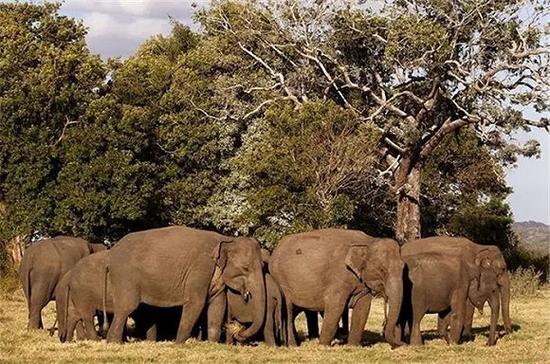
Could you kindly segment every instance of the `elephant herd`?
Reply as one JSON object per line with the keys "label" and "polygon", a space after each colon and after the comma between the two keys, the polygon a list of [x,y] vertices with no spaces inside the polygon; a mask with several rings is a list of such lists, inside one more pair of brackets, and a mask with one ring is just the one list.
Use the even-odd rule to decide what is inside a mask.
{"label": "elephant herd", "polygon": [[[438,330],[448,343],[459,343],[462,337],[471,335],[474,308],[482,309],[486,301],[491,307],[491,316],[488,345],[495,345],[497,338],[497,323],[501,310],[506,331],[510,332],[510,282],[503,255],[497,247],[475,244],[467,239],[443,236],[414,240],[400,246],[395,240],[371,237],[360,231],[337,229],[326,229],[284,236],[270,255],[254,238],[224,236],[214,232],[179,226],[173,226],[128,234],[109,250],[102,244],[91,244],[81,239],[64,236],[39,241],[26,250],[21,267],[20,276],[29,311],[28,329],[43,328],[41,310],[53,299],[56,304],[58,334],[61,342],[72,341],[75,333],[77,339],[97,340],[104,336],[108,342],[121,343],[129,339],[172,340],[181,343],[192,337],[227,343],[263,340],[269,345],[299,345],[294,320],[299,313],[306,312],[309,338],[319,336],[319,344],[330,345],[337,336],[343,336],[349,345],[360,345],[373,298],[382,296],[385,301],[384,339],[394,348],[408,341],[414,345],[423,344],[419,323],[426,313],[438,313]],[[318,330],[318,312],[323,316],[320,334]],[[349,308],[352,313],[348,323]]]}

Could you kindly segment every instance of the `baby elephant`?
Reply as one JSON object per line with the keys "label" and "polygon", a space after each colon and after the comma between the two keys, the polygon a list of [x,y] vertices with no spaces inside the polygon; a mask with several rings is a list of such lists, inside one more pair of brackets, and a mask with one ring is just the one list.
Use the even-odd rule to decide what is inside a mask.
{"label": "baby elephant", "polygon": [[[264,272],[266,292],[266,308],[263,326],[263,336],[266,344],[272,346],[283,343],[282,332],[282,310],[283,304],[281,291],[278,285],[273,278],[267,271],[267,266],[270,255],[269,251],[262,249],[262,258],[264,265]],[[254,297],[246,297],[246,300],[240,293],[227,290],[227,322],[236,321],[241,324],[252,324],[254,315]],[[226,343],[231,344],[234,342],[234,336],[227,332],[226,337]]]}
{"label": "baby elephant", "polygon": [[426,313],[438,313],[439,317],[450,321],[450,337],[447,338],[447,333],[444,334],[449,343],[459,343],[464,322],[466,306],[471,283],[472,272],[469,272],[467,264],[461,256],[435,253],[402,254],[402,258],[406,265],[404,272],[404,297],[398,326],[404,328],[406,324],[410,329],[410,344],[415,345],[423,345],[420,329],[420,324],[423,317]]}

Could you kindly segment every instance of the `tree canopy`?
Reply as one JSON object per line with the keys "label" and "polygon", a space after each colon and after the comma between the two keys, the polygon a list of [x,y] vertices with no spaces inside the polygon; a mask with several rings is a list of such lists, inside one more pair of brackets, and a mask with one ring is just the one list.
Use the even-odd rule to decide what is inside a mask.
{"label": "tree canopy", "polygon": [[506,247],[510,242],[511,212],[504,199],[511,191],[503,179],[504,167],[515,162],[516,155],[537,156],[538,144],[534,141],[520,146],[509,137],[516,131],[548,126],[548,120],[526,120],[520,109],[528,104],[542,111],[548,108],[548,39],[540,25],[538,5],[520,1],[396,1],[384,6],[338,1],[216,1],[195,15],[201,29],[196,32],[174,21],[171,34],[149,38],[129,59],[104,61],[89,52],[85,42],[86,29],[82,23],[58,14],[58,4],[0,4],[0,150],[0,241],[22,235],[45,236],[64,233],[112,243],[128,232],[172,224],[183,224],[233,234],[254,234],[268,248],[286,233],[333,226],[361,229],[373,235],[406,237],[444,233],[466,235],[478,241]]}

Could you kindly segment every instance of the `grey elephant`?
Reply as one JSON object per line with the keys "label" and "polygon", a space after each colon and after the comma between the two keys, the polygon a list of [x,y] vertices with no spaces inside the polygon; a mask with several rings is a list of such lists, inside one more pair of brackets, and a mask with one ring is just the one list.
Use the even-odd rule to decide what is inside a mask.
{"label": "grey elephant", "polygon": [[123,330],[128,316],[143,303],[153,306],[164,307],[183,306],[183,311],[177,332],[176,343],[183,343],[190,337],[192,330],[202,312],[206,307],[207,319],[208,339],[217,342],[220,338],[226,303],[224,292],[227,287],[240,293],[246,299],[253,298],[255,303],[253,321],[250,326],[235,335],[239,341],[243,341],[257,332],[262,326],[265,313],[265,286],[263,277],[261,256],[259,244],[255,239],[244,237],[229,237],[213,232],[177,226],[130,233],[120,240],[110,253],[108,265],[108,284],[112,289],[114,318],[107,336],[108,342],[122,342]]}
{"label": "grey elephant", "polygon": [[423,344],[420,328],[421,320],[426,313],[436,313],[450,323],[451,330],[449,338],[447,334],[447,327],[442,333],[448,342],[456,344],[460,341],[462,329],[464,324],[466,307],[468,296],[478,285],[473,283],[479,276],[479,270],[474,267],[470,267],[465,259],[459,254],[454,255],[443,252],[435,253],[415,253],[406,243],[402,248],[402,258],[406,265],[404,279],[404,296],[399,323],[401,328],[406,326],[410,328],[410,344],[415,345]]}
{"label": "grey elephant", "polygon": [[66,236],[60,236],[53,238],[39,241],[31,245],[24,253],[20,269],[20,279],[27,303],[28,311],[28,329],[38,329],[43,328],[43,324],[41,314],[42,309],[47,305],[49,301],[55,299],[55,290],[62,277],[81,259],[92,253],[107,249],[105,245],[101,244],[91,244],[82,239]]}
{"label": "grey elephant", "polygon": [[[58,326],[58,334],[61,342],[69,342],[73,340],[73,336],[76,328],[78,339],[99,340],[100,336],[96,330],[94,320],[98,311],[103,311],[101,317],[105,318],[113,313],[113,304],[112,289],[105,282],[105,271],[110,251],[104,251],[86,257],[80,260],[70,271],[66,273],[57,286],[56,291],[56,307]],[[174,320],[178,320],[181,315],[181,309],[175,308],[165,309],[147,306],[141,306],[130,315],[134,321],[133,329],[128,334],[134,338],[153,340],[169,340],[175,338]],[[108,325],[105,323],[101,336],[106,333]]]}
{"label": "grey elephant", "polygon": [[[264,275],[266,291],[266,306],[265,317],[263,325],[263,338],[266,344],[272,346],[283,343],[284,339],[283,335],[282,310],[284,304],[279,286],[267,270],[267,266],[270,258],[270,252],[262,248],[262,258],[264,265]],[[254,317],[254,298],[244,299],[240,293],[233,291],[230,288],[227,292],[227,322],[236,321],[242,324],[252,324]],[[226,343],[231,344],[235,341],[232,335],[226,334]]]}
{"label": "grey elephant", "polygon": [[387,297],[389,306],[387,324],[384,332],[386,340],[394,347],[401,344],[395,337],[395,328],[401,306],[403,285],[402,280],[403,263],[400,257],[399,246],[395,240],[374,238],[359,231],[338,229],[326,229],[290,235],[283,238],[273,252],[269,267],[271,273],[281,288],[287,308],[287,336],[289,345],[296,345],[294,322],[295,313],[301,310],[324,311],[324,318],[319,340],[320,344],[329,345],[335,337],[339,321],[347,307],[353,308],[353,312],[348,340],[349,344],[357,345],[361,343],[363,330],[369,314],[371,301],[375,294],[380,293]]}
{"label": "grey elephant", "polygon": [[[464,334],[468,336],[471,326],[474,306],[480,308],[488,301],[491,308],[491,320],[488,345],[494,345],[496,341],[496,331],[501,304],[506,330],[511,330],[511,323],[509,314],[510,296],[510,284],[505,262],[501,252],[496,246],[489,246],[476,244],[465,238],[457,237],[440,236],[411,241],[402,247],[402,253],[413,252],[417,254],[422,253],[438,253],[455,255],[463,258],[472,273],[472,288],[469,292],[464,315]],[[450,323],[448,318],[441,316],[438,323],[439,332],[445,334]]]}

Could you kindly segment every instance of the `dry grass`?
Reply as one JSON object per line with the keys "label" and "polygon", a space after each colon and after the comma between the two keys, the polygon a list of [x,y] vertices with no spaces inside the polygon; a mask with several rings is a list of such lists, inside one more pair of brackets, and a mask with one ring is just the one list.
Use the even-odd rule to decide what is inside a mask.
{"label": "dry grass", "polygon": [[[121,345],[109,345],[104,342],[80,342],[62,345],[55,337],[50,337],[45,331],[29,332],[25,331],[26,319],[26,309],[24,299],[19,292],[10,296],[0,297],[0,362],[4,363],[96,363],[116,362],[133,363],[156,362],[164,363],[181,362],[206,363],[218,362],[245,363],[268,362],[272,363],[313,362],[331,363],[352,362],[386,362],[495,363],[550,363],[549,349],[550,345],[550,291],[544,290],[536,297],[515,299],[512,303],[511,314],[515,324],[520,328],[513,333],[501,338],[495,347],[485,347],[485,330],[476,330],[475,340],[458,346],[448,346],[431,331],[425,332],[426,342],[425,347],[404,347],[394,350],[381,340],[379,333],[381,328],[383,311],[380,300],[375,302],[365,335],[366,346],[361,348],[344,346],[322,347],[315,341],[304,343],[300,348],[271,348],[261,344],[254,346],[230,346],[191,340],[185,344],[139,342]],[[488,327],[488,309],[486,313],[483,317],[476,313],[474,328]],[[54,309],[51,303],[46,309],[45,324],[52,325],[54,318]],[[435,315],[428,315],[423,324],[425,330],[435,329]],[[299,329],[304,331],[304,320],[299,321]]]}

